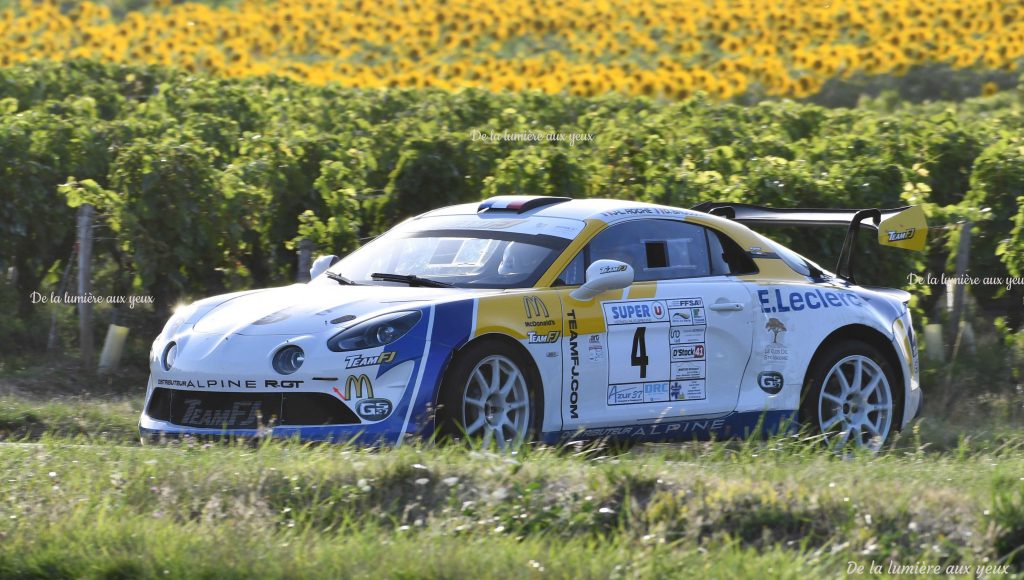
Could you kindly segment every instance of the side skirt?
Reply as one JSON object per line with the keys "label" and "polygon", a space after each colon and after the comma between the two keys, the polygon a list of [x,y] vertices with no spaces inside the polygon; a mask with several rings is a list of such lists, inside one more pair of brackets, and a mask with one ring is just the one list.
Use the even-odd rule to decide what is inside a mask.
{"label": "side skirt", "polygon": [[712,439],[761,438],[779,434],[795,433],[798,427],[796,421],[797,410],[774,410],[759,412],[735,412],[721,417],[710,419],[679,421],[662,421],[654,423],[605,427],[572,431],[561,431],[545,433],[541,438],[545,443],[558,444],[573,441],[586,441],[604,438],[612,440],[645,441],[704,441]]}

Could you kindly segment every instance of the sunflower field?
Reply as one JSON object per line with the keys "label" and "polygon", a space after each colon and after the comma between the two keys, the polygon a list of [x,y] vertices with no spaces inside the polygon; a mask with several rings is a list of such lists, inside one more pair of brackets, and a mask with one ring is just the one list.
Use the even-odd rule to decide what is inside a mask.
{"label": "sunflower field", "polygon": [[[117,0],[107,3],[23,0],[8,4],[0,16],[0,66],[35,59],[60,60],[86,58],[114,63],[163,65],[233,77],[275,74],[318,85],[334,82],[347,87],[477,87],[496,91],[534,89],[548,93],[590,96],[609,92],[683,99],[701,90],[721,100],[746,94],[803,98],[815,95],[830,80],[880,76],[898,77],[917,67],[940,66],[947,70],[1016,71],[1024,52],[1024,3],[1019,0],[848,0],[832,2],[793,0],[572,0],[557,3],[534,0],[484,2],[477,0],[247,0],[188,3]],[[992,93],[999,87],[988,81],[981,89]]]}

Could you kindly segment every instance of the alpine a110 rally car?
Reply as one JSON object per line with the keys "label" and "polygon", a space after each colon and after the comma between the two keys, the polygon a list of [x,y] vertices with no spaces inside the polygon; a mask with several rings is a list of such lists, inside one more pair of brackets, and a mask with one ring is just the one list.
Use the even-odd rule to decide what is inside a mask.
{"label": "alpine a110 rally car", "polygon": [[[309,283],[216,296],[179,309],[155,340],[150,357],[151,372],[140,430],[144,437],[185,435],[298,437],[307,440],[400,444],[406,436],[467,435],[503,447],[526,440],[687,440],[769,433],[796,423],[823,434],[834,443],[876,447],[915,417],[921,401],[917,349],[905,291],[856,286],[852,264],[858,230],[876,229],[880,244],[922,250],[927,229],[920,207],[860,211],[779,209],[737,204],[704,204],[692,210],[628,201],[506,196],[436,210],[407,220],[346,257],[324,256],[314,262]],[[760,223],[843,225],[849,229],[835,274],[743,225]]]}

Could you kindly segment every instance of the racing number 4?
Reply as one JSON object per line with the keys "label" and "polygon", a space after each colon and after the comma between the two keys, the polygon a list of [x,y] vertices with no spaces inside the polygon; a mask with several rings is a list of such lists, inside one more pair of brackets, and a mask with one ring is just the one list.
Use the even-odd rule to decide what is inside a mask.
{"label": "racing number 4", "polygon": [[640,325],[636,330],[633,339],[631,358],[631,365],[635,367],[640,366],[640,379],[646,378],[647,368],[649,361],[647,353],[645,338],[646,327]]}

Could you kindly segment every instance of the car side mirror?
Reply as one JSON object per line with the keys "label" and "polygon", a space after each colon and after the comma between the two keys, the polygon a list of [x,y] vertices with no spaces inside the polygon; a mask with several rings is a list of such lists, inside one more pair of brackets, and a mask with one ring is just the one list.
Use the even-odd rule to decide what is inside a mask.
{"label": "car side mirror", "polygon": [[626,288],[634,281],[634,270],[629,264],[615,260],[603,259],[593,262],[587,269],[585,275],[586,280],[584,284],[569,294],[574,300],[586,301],[606,291]]}
{"label": "car side mirror", "polygon": [[330,267],[339,260],[339,257],[335,255],[325,255],[317,258],[313,263],[309,271],[311,281],[323,273]]}

